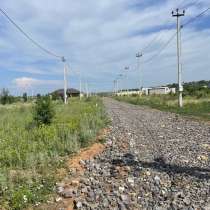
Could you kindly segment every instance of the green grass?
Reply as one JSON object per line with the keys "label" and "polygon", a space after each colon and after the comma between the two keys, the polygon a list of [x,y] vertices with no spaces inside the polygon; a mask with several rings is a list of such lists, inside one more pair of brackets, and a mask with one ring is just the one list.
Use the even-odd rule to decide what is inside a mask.
{"label": "green grass", "polygon": [[193,97],[184,97],[184,107],[179,109],[178,104],[177,96],[173,95],[165,95],[159,96],[155,95],[153,96],[140,96],[142,97],[137,96],[133,96],[115,97],[115,99],[137,105],[140,105],[149,106],[149,107],[164,111],[168,111],[184,115],[198,118],[206,120],[210,120],[210,98],[201,99],[197,99]]}
{"label": "green grass", "polygon": [[50,193],[52,193],[55,181],[55,169],[62,166],[64,157],[71,155],[78,151],[80,148],[85,147],[93,143],[95,137],[101,128],[105,127],[107,121],[102,103],[99,99],[95,98],[90,98],[92,99],[79,101],[78,99],[71,99],[70,104],[65,106],[61,103],[55,103],[56,115],[51,125],[38,127],[33,125],[32,120],[32,105],[26,104],[10,105],[0,108],[0,114],[1,118],[0,125],[0,209],[22,210],[29,205],[36,205],[37,203],[46,201]]}

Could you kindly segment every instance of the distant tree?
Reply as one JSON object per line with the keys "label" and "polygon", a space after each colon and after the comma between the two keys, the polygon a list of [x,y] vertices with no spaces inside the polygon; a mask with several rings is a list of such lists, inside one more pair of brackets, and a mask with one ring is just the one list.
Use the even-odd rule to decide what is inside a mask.
{"label": "distant tree", "polygon": [[42,96],[38,97],[36,103],[34,107],[34,111],[33,118],[37,125],[39,126],[43,124],[49,125],[50,124],[51,124],[53,118],[55,113],[54,112],[54,108],[52,104],[52,102],[49,96]]}
{"label": "distant tree", "polygon": [[10,95],[8,90],[4,88],[5,89],[2,89],[0,96],[0,103],[4,105],[6,104],[10,104],[14,102],[15,100],[15,98],[14,97]]}
{"label": "distant tree", "polygon": [[23,101],[26,102],[27,102],[28,99],[26,91],[24,94],[23,92]]}
{"label": "distant tree", "polygon": [[41,98],[41,94],[38,93],[36,97],[37,97],[37,99]]}

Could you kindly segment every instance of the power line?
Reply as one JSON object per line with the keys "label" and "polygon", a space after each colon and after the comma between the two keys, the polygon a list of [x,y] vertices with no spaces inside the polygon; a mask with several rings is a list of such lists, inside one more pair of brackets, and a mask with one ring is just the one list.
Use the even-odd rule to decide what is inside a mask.
{"label": "power line", "polygon": [[[199,4],[199,0],[196,0],[193,2],[185,4],[186,5],[181,8],[187,10],[188,8],[196,5]],[[184,2],[183,1],[183,3],[184,3]],[[187,5],[188,5],[188,6],[187,7]],[[181,7],[181,6],[180,5],[180,7]]]}
{"label": "power line", "polygon": [[173,34],[169,39],[161,48],[158,52],[159,53],[157,53],[150,58],[143,63],[149,63],[150,62],[162,53],[162,52],[173,40],[176,36],[177,34],[177,32]]}
{"label": "power line", "polygon": [[[176,33],[172,35],[168,41],[167,41],[165,45],[164,44],[160,50],[159,50],[157,54],[153,55],[150,59],[147,60],[143,63],[148,63],[150,62],[155,58],[160,55],[163,50],[169,45],[172,40],[176,37],[177,33],[176,31]],[[210,8],[208,8],[202,12],[194,17],[190,19],[190,20],[185,23],[181,25],[181,29],[180,30],[184,27],[195,21],[196,19],[204,15],[206,12],[210,10]]]}
{"label": "power line", "polygon": [[208,8],[199,14],[187,21],[186,23],[182,24],[182,28],[189,24],[193,22],[198,18],[202,16],[210,10],[210,7]]}
{"label": "power line", "polygon": [[4,16],[8,19],[8,21],[16,27],[23,35],[37,47],[47,54],[52,56],[58,58],[62,59],[63,62],[65,60],[63,56],[58,55],[51,51],[47,49],[40,44],[36,41],[29,35],[14,21],[4,10],[0,8],[0,11],[3,15]]}
{"label": "power line", "polygon": [[[157,41],[161,34],[157,34],[145,47],[144,46],[142,50],[139,51],[143,52],[148,49],[153,45],[153,43]],[[189,7],[183,6],[181,5],[185,2],[183,1],[177,6],[177,8],[182,7],[185,9],[187,9],[191,6],[193,6],[199,3],[199,0],[195,0],[195,1],[188,6]],[[168,25],[171,21],[172,20],[168,20],[165,24],[166,25]]]}

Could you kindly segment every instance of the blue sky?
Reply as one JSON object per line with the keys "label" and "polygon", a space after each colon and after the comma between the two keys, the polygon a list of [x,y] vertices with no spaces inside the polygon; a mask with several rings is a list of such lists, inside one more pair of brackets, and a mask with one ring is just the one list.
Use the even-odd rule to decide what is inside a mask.
{"label": "blue sky", "polygon": [[[176,20],[171,17],[171,11],[178,7],[186,9],[186,16],[182,18],[182,22],[186,22],[190,18],[198,14],[210,6],[209,0],[199,0],[194,4],[195,0],[97,0],[46,0],[43,4],[43,0],[1,0],[0,5],[22,28],[45,47],[68,58],[69,69],[68,74],[68,83],[70,87],[79,88],[79,76],[81,72],[83,85],[87,81],[91,91],[107,91],[113,89],[113,80],[120,74],[124,72],[124,67],[130,65],[130,70],[127,74],[127,80],[124,79],[121,83],[124,87],[133,88],[139,87],[141,80],[144,86],[153,86],[177,82],[176,51],[176,39],[155,59],[149,63],[143,63],[153,55],[157,53],[160,48],[170,37],[175,32]],[[29,93],[46,93],[58,88],[62,88],[63,80],[63,63],[44,53],[34,46],[0,14],[0,88],[9,88],[13,94],[22,94],[25,90]],[[188,81],[205,79],[210,81],[210,10],[206,15],[186,27],[182,33],[182,58],[183,80]],[[156,37],[155,42],[144,53],[142,58],[141,69],[136,69],[137,64],[135,55]]]}

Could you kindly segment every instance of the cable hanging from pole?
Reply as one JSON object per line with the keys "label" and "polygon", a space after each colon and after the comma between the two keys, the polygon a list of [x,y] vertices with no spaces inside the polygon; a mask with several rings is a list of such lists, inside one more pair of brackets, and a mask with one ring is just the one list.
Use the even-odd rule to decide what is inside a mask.
{"label": "cable hanging from pole", "polygon": [[62,62],[65,62],[65,58],[62,56],[58,55],[51,51],[47,49],[40,44],[36,41],[21,28],[2,8],[0,8],[0,12],[1,12],[3,16],[5,16],[10,23],[14,25],[17,29],[18,30],[30,41],[37,47],[47,54],[57,58],[61,59]]}
{"label": "cable hanging from pole", "polygon": [[210,10],[210,7],[208,8],[199,14],[187,21],[186,23],[182,24],[181,28],[182,28],[188,25],[193,22],[198,18],[202,16]]}
{"label": "cable hanging from pole", "polygon": [[[153,43],[157,41],[160,36],[160,34],[157,35],[140,51],[143,52],[150,48],[153,44]],[[188,6],[182,6],[186,9],[185,10],[189,8],[191,6],[193,6],[198,4],[199,2],[199,0],[195,0],[194,2],[190,4],[190,6],[186,7]],[[185,2],[182,2],[182,4],[181,2],[177,8],[182,7],[181,5]],[[170,23],[172,21],[170,20],[165,23],[166,25]],[[203,15],[203,14],[202,12],[199,16]],[[210,8],[206,9],[209,10]],[[196,16],[195,20],[197,18]],[[206,12],[205,10],[204,13]]]}
{"label": "cable hanging from pole", "polygon": [[[154,55],[149,59],[144,62],[144,63],[148,63],[150,62],[155,58],[160,55],[163,50],[169,45],[172,40],[176,37],[177,33],[178,32],[174,33],[166,43],[159,51],[158,53]],[[188,21],[186,23],[182,24],[180,30],[184,29],[182,28],[184,27],[195,21],[196,19],[202,16],[210,10],[210,7],[208,8],[199,14],[192,18]]]}
{"label": "cable hanging from pole", "polygon": [[162,52],[173,40],[176,36],[177,34],[177,32],[173,34],[169,39],[161,48],[158,52],[158,53],[152,56],[152,57],[142,63],[149,63],[150,62],[162,53]]}

